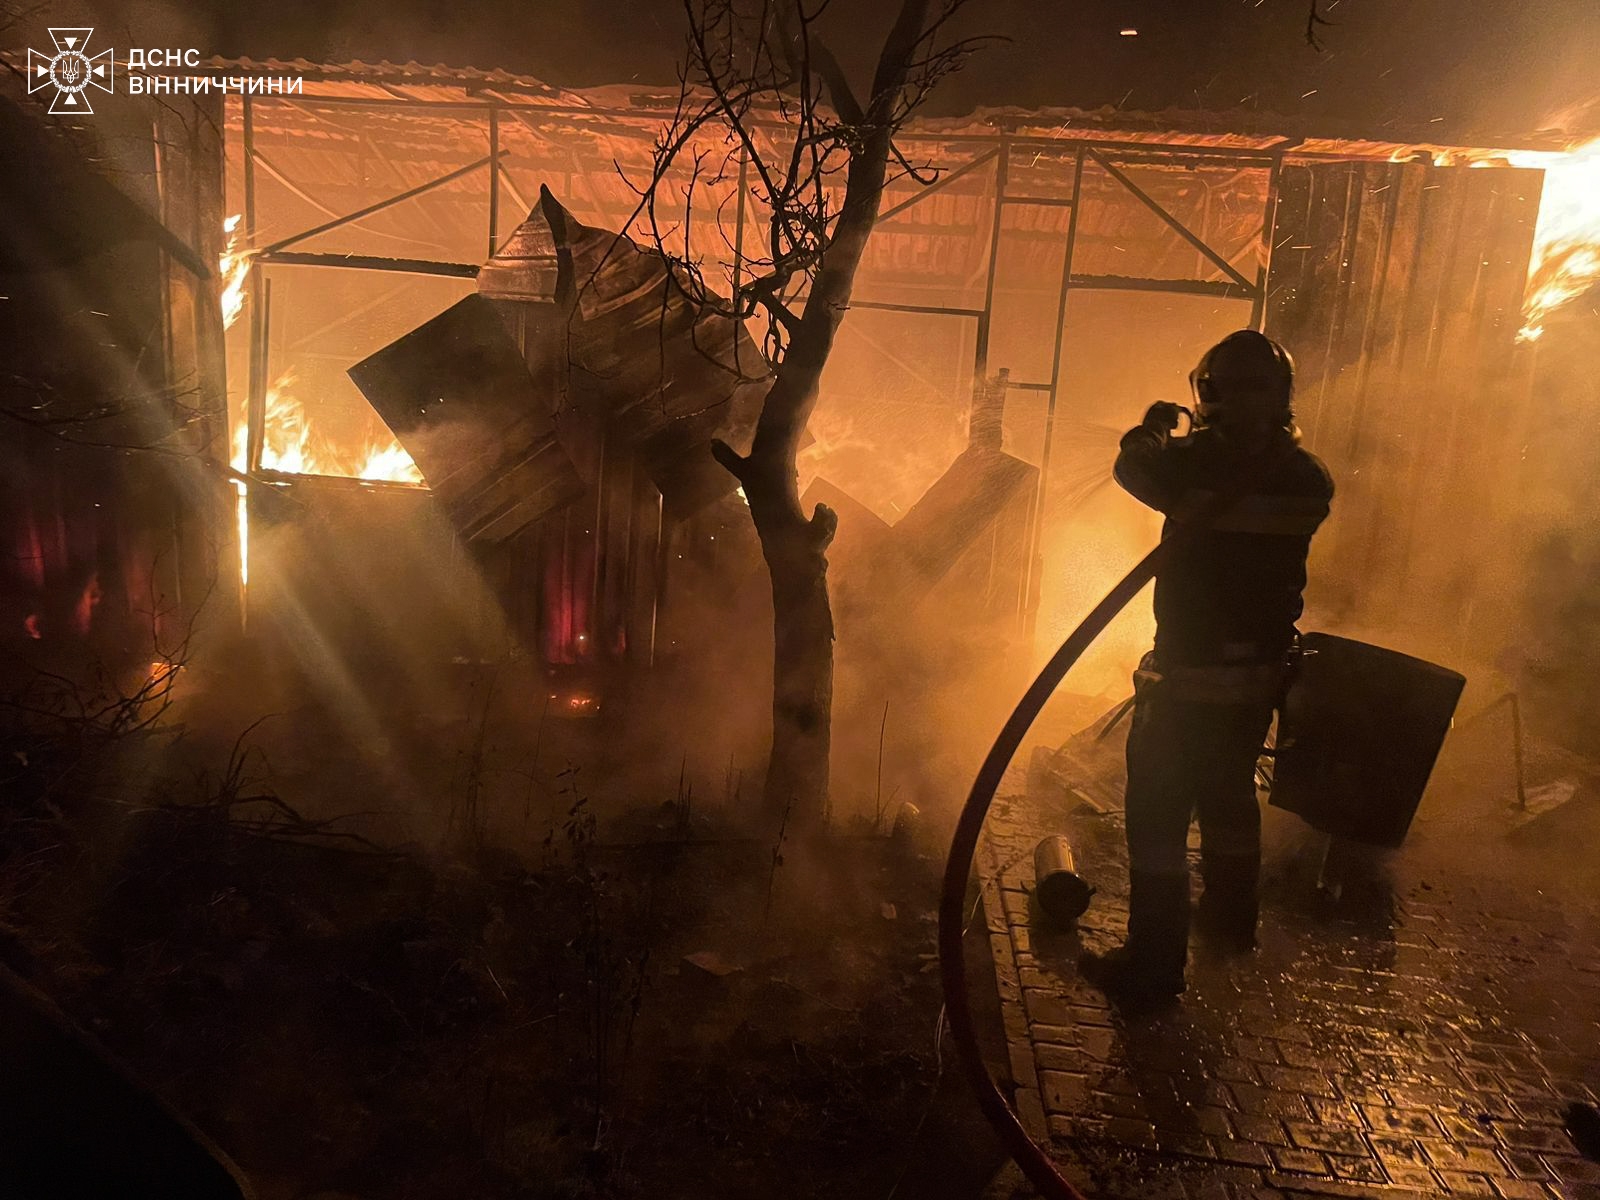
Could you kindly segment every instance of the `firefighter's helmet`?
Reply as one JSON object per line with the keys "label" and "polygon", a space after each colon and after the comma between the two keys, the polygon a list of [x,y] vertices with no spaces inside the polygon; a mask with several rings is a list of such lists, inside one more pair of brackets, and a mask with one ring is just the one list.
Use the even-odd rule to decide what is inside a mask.
{"label": "firefighter's helmet", "polygon": [[1292,398],[1294,377],[1294,362],[1285,347],[1256,330],[1244,329],[1228,335],[1204,354],[1190,377],[1203,424],[1220,425],[1237,424],[1288,428],[1293,426]]}

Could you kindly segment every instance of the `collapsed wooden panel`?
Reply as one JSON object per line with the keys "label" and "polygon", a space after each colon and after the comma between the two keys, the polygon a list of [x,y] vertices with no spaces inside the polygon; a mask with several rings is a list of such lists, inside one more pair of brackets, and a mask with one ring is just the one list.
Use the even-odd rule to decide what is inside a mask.
{"label": "collapsed wooden panel", "polygon": [[1296,404],[1311,449],[1326,459],[1336,478],[1335,519],[1318,543],[1323,582],[1334,581],[1335,605],[1356,620],[1388,619],[1404,611],[1419,622],[1455,627],[1470,611],[1481,584],[1475,556],[1451,552],[1465,530],[1486,534],[1505,514],[1528,392],[1517,383],[1515,343],[1543,173],[1508,169],[1434,168],[1424,164],[1367,162],[1287,166],[1282,174],[1269,282],[1267,329],[1297,356]]}
{"label": "collapsed wooden panel", "polygon": [[893,528],[892,545],[885,554],[882,566],[884,583],[889,592],[917,596],[939,583],[984,535],[990,532],[1017,498],[1028,496],[1036,485],[1038,468],[997,450],[968,447]]}
{"label": "collapsed wooden panel", "polygon": [[763,399],[771,382],[763,357],[741,323],[692,298],[689,282],[680,274],[675,283],[665,258],[621,235],[580,223],[544,188],[538,209],[550,227],[561,263],[560,295],[576,308],[568,335],[574,393],[590,392],[602,399],[612,429],[637,450],[671,515],[684,516],[733,491],[736,482],[710,457],[711,440],[719,436],[742,450],[748,448]]}
{"label": "collapsed wooden panel", "polygon": [[554,362],[530,368],[494,301],[475,295],[464,299],[409,334],[349,369],[350,377],[411,454],[464,539],[495,542],[510,536],[540,517],[559,509],[583,493],[585,483],[559,438],[546,396],[556,389]]}
{"label": "collapsed wooden panel", "polygon": [[478,294],[491,299],[545,304],[556,303],[561,280],[558,251],[550,227],[537,207],[500,246],[479,271],[476,281]]}
{"label": "collapsed wooden panel", "polygon": [[1281,714],[1270,803],[1299,815],[1321,832],[1369,845],[1400,847],[1428,783],[1466,681],[1459,673],[1411,656],[1350,639],[1312,633],[1305,636],[1305,654]]}

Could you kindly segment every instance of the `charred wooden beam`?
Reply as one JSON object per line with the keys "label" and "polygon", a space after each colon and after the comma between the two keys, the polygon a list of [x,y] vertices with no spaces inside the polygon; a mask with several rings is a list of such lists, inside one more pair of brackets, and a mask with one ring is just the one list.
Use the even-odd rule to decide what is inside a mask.
{"label": "charred wooden beam", "polygon": [[460,278],[475,278],[481,268],[471,264],[353,254],[286,251],[278,251],[257,256],[257,262],[266,265],[295,265],[397,272]]}

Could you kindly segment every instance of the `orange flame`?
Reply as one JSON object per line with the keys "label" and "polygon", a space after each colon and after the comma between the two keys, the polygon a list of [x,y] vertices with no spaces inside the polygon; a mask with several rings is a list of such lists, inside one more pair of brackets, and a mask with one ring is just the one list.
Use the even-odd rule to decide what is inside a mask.
{"label": "orange flame", "polygon": [[239,213],[226,218],[223,228],[228,240],[219,261],[219,276],[223,283],[220,300],[224,329],[230,328],[241,315],[245,297],[244,287],[253,261],[253,252],[238,248],[238,229],[241,219]]}
{"label": "orange flame", "polygon": [[1555,310],[1581,296],[1600,281],[1600,136],[1583,143],[1576,143],[1563,154],[1548,155],[1517,151],[1509,156],[1515,166],[1544,166],[1545,178],[1524,304],[1524,326],[1518,338],[1534,341],[1543,333],[1543,320]]}
{"label": "orange flame", "polygon": [[[370,440],[354,454],[336,449],[314,429],[304,404],[291,393],[296,377],[288,370],[276,379],[266,393],[260,468],[287,473],[334,476],[395,483],[423,483],[423,476],[410,455],[394,438]],[[236,521],[241,587],[249,587],[249,495],[245,480],[234,478]],[[241,475],[249,470],[249,422],[241,417],[232,429],[230,464]],[[224,292],[224,320],[229,323],[228,294],[242,295],[243,280],[249,269],[249,255],[235,256],[236,271]],[[230,231],[238,218],[230,218]]]}
{"label": "orange flame", "polygon": [[[1544,182],[1524,296],[1523,312],[1524,324],[1517,336],[1519,341],[1534,341],[1542,335],[1545,319],[1556,310],[1579,297],[1600,282],[1600,137],[1571,143],[1565,151],[1438,151],[1433,153],[1434,165],[1485,167],[1504,165],[1544,170]],[[1418,152],[1410,147],[1391,154],[1391,161],[1407,161]]]}
{"label": "orange flame", "polygon": [[[424,478],[411,457],[395,439],[371,440],[357,452],[344,451],[333,446],[314,428],[305,404],[292,393],[297,380],[292,370],[282,373],[267,390],[260,464],[263,469],[294,474],[324,475],[386,482],[421,483]],[[235,452],[239,458],[241,449],[240,431],[236,431]]]}

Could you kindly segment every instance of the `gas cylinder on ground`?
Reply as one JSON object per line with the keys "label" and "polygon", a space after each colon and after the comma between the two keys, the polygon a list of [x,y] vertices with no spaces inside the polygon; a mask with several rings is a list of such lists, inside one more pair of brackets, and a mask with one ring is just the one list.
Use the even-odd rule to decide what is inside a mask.
{"label": "gas cylinder on ground", "polygon": [[1055,922],[1065,925],[1075,922],[1088,908],[1094,889],[1079,875],[1071,844],[1065,836],[1057,834],[1045,837],[1037,844],[1034,854],[1035,876],[1035,893],[1041,909]]}

